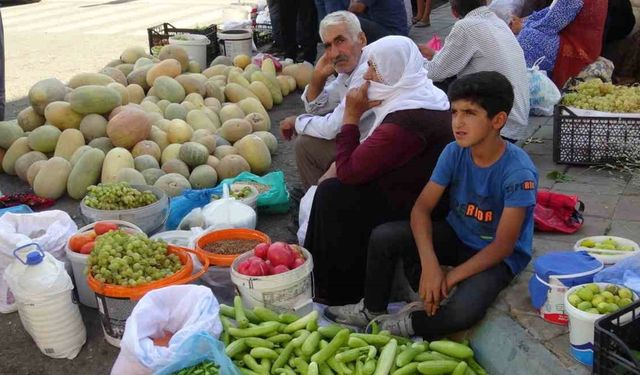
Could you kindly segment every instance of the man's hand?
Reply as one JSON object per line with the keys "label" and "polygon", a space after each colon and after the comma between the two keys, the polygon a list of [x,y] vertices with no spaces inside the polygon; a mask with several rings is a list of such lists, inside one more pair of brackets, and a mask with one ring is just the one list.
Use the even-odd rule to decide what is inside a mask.
{"label": "man's hand", "polygon": [[423,266],[421,276],[419,290],[420,297],[423,299],[425,311],[429,317],[435,315],[439,307],[442,296],[442,287],[443,283],[446,279],[444,273],[438,264],[434,264],[426,267]]}
{"label": "man's hand", "polygon": [[381,100],[369,101],[368,96],[368,89],[370,85],[370,81],[366,81],[359,87],[350,89],[346,95],[345,108],[343,119],[343,124],[358,124],[362,115],[368,110],[381,104]]}
{"label": "man's hand", "polygon": [[325,80],[332,75],[336,73],[333,62],[327,55],[325,51],[317,62],[314,71],[318,75]]}
{"label": "man's hand", "polygon": [[510,28],[515,35],[518,35],[521,30],[522,30],[523,26],[523,19],[516,16],[512,16],[509,25]]}
{"label": "man's hand", "polygon": [[293,137],[293,136],[297,135],[295,128],[295,124],[297,116],[290,116],[283,119],[280,123],[280,133],[283,138],[284,139],[290,141]]}
{"label": "man's hand", "polygon": [[429,47],[428,47],[426,43],[424,44],[418,44],[418,47],[423,57],[429,60],[432,60],[434,56],[436,51]]}
{"label": "man's hand", "polygon": [[334,161],[330,166],[328,170],[319,178],[317,184],[320,185],[324,180],[337,177],[337,171],[336,164]]}

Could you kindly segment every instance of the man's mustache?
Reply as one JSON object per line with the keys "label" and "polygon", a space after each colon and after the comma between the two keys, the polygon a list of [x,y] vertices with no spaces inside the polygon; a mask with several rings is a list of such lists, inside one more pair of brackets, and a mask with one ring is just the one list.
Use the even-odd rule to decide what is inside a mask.
{"label": "man's mustache", "polygon": [[340,62],[345,62],[349,60],[349,57],[346,55],[338,55],[334,60],[333,58],[333,63],[334,65]]}

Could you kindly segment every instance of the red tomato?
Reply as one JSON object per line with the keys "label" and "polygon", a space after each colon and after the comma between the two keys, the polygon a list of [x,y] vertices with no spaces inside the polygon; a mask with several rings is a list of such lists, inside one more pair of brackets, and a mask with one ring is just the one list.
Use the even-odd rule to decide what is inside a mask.
{"label": "red tomato", "polygon": [[101,235],[110,231],[113,231],[118,229],[118,225],[114,223],[108,222],[97,222],[94,226],[95,233],[98,235]]}
{"label": "red tomato", "polygon": [[82,254],[90,254],[93,249],[95,245],[95,241],[90,241],[92,242],[88,242],[83,245],[79,252]]}
{"label": "red tomato", "polygon": [[69,244],[68,245],[71,250],[75,252],[80,252],[82,247],[87,243],[93,241],[94,238],[89,235],[85,234],[77,234],[72,236],[69,240]]}

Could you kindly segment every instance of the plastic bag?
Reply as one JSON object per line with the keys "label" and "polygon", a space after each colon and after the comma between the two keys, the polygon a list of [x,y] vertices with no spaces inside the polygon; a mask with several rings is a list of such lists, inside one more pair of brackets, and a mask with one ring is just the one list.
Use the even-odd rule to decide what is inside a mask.
{"label": "plastic bag", "polygon": [[276,214],[288,212],[290,204],[289,197],[283,171],[276,171],[267,174],[261,177],[248,172],[243,172],[234,178],[225,179],[222,183],[231,184],[235,182],[245,181],[250,181],[258,184],[267,185],[269,190],[263,192],[258,185],[256,186],[261,193],[258,197],[257,205],[260,213],[271,213]]}
{"label": "plastic bag", "polygon": [[20,246],[30,243],[37,243],[44,251],[49,253],[59,260],[66,261],[65,248],[68,240],[79,228],[67,213],[59,210],[51,210],[37,213],[23,214],[7,213],[0,217],[0,313],[9,313],[17,310],[14,297],[3,277],[6,267],[14,261],[13,250]]}
{"label": "plastic bag", "polygon": [[234,364],[225,354],[224,344],[207,333],[202,332],[192,336],[179,347],[176,351],[173,362],[155,372],[154,375],[169,375],[186,368],[194,366],[206,360],[216,363],[220,370],[220,375],[239,375],[240,373]]}
{"label": "plastic bag", "polygon": [[635,293],[640,294],[640,254],[638,254],[624,259],[598,273],[594,278],[594,282],[600,282],[611,283],[619,285],[623,285],[633,290]]}
{"label": "plastic bag", "polygon": [[523,8],[525,4],[525,0],[493,0],[487,7],[496,14],[500,18],[508,24],[510,23],[511,17],[515,16],[520,17]]}
{"label": "plastic bag", "polygon": [[196,208],[201,208],[211,202],[211,195],[222,195],[222,185],[215,188],[196,190],[185,190],[181,195],[171,199],[170,204],[169,215],[165,226],[166,230],[173,230],[177,229],[182,220],[191,212]]}
{"label": "plastic bag", "polygon": [[297,237],[300,245],[303,246],[306,238],[307,229],[314,198],[317,189],[317,185],[312,185],[309,189],[305,194],[300,201],[299,212],[299,228],[297,233]]}
{"label": "plastic bag", "polygon": [[561,100],[561,93],[552,80],[547,76],[546,71],[540,70],[538,65],[544,57],[537,60],[534,64],[528,71],[530,90],[530,114],[538,116],[553,116],[554,106]]}
{"label": "plastic bag", "polygon": [[568,234],[576,232],[582,225],[584,221],[582,214],[584,211],[584,203],[578,199],[577,195],[569,195],[548,191],[542,190],[537,193],[536,202],[534,209],[534,224],[536,230],[548,232],[558,232]]}
{"label": "plastic bag", "polygon": [[277,72],[281,71],[283,66],[282,65],[282,64],[278,58],[270,54],[264,53],[259,53],[252,57],[252,63],[260,67],[262,66],[262,63],[264,59],[271,59],[273,62]]}
{"label": "plastic bag", "polygon": [[[195,285],[174,285],[148,292],[136,305],[127,321],[124,333],[120,344],[121,350],[111,371],[111,375],[147,375],[166,367],[184,357],[184,346],[194,336],[205,333],[217,338],[223,330],[219,318],[219,303],[208,287]],[[166,346],[156,346],[153,339],[163,338],[167,332],[174,333]]]}
{"label": "plastic bag", "polygon": [[229,185],[223,182],[223,198],[207,204],[202,210],[202,214],[206,228],[209,229],[236,228],[242,228],[255,229],[257,222],[257,216],[255,211],[249,206],[229,196]]}
{"label": "plastic bag", "polygon": [[427,47],[428,47],[437,52],[441,50],[443,45],[442,39],[440,38],[438,34],[436,34],[426,43]]}

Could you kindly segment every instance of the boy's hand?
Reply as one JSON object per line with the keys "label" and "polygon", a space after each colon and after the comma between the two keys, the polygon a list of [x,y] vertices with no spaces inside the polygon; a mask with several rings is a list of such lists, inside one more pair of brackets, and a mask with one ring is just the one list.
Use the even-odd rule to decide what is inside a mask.
{"label": "boy's hand", "polygon": [[441,288],[442,295],[446,298],[447,298],[449,293],[457,284],[460,281],[458,277],[458,268],[454,268],[447,272],[444,278],[442,283]]}
{"label": "boy's hand", "polygon": [[425,311],[429,317],[435,315],[439,307],[442,295],[442,287],[443,283],[446,279],[444,274],[440,266],[436,264],[435,266],[423,267],[421,275],[419,293],[424,302]]}

